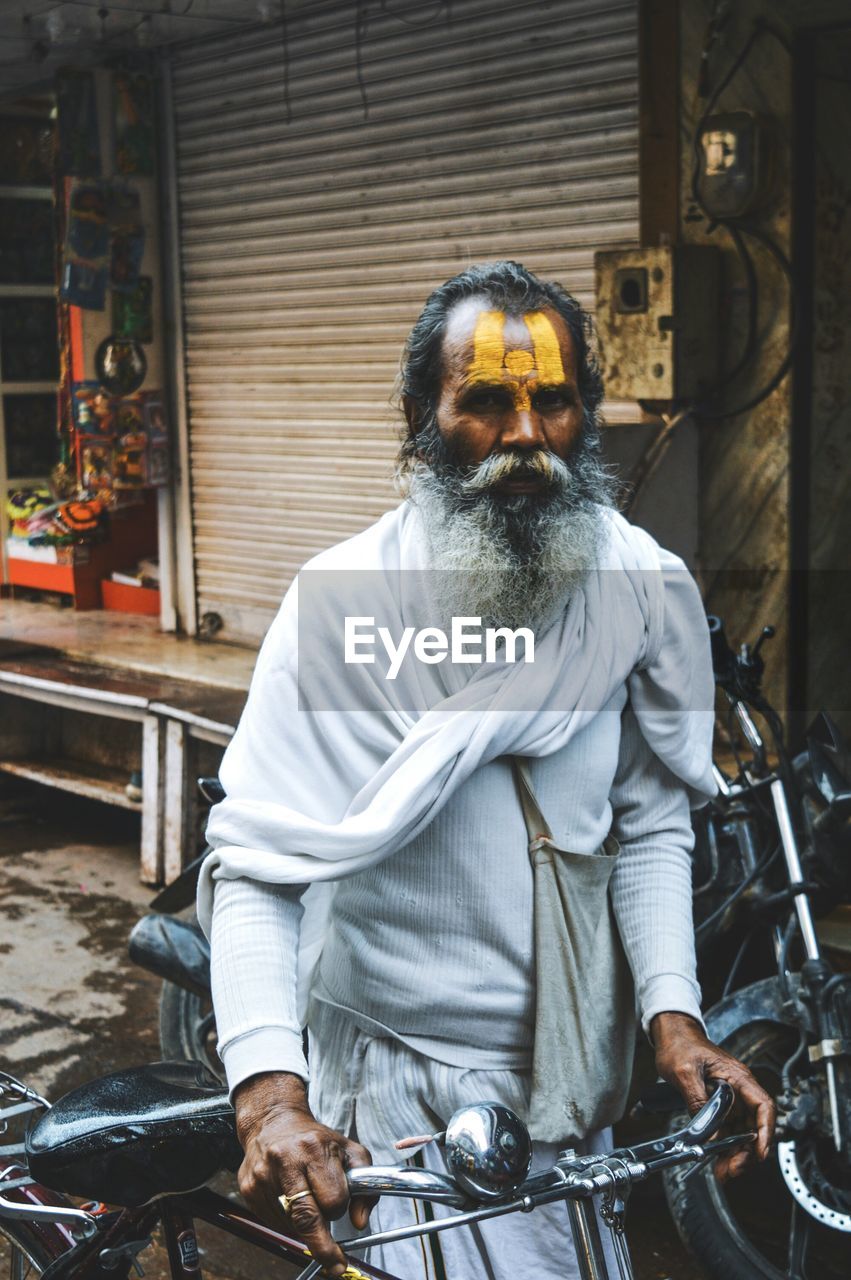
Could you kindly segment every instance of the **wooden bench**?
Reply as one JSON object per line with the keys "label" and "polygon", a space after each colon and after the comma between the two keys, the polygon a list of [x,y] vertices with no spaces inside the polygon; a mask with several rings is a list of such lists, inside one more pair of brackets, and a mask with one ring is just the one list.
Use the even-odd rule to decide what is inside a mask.
{"label": "wooden bench", "polygon": [[[242,692],[73,660],[54,650],[3,641],[0,645],[0,772],[141,813],[140,876],[149,885],[176,879],[188,857],[195,856],[194,835],[198,827],[195,778],[197,772],[217,772],[222,751],[232,735],[246,696]],[[129,797],[126,787],[134,770],[142,772],[141,803]]]}

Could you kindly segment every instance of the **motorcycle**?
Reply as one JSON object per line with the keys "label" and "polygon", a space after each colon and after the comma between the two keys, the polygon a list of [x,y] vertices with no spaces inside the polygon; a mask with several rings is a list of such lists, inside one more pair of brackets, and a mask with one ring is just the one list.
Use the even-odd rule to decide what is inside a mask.
{"label": "motorcycle", "polygon": [[[128,950],[133,961],[162,979],[159,1012],[159,1037],[163,1058],[170,1061],[199,1061],[220,1080],[224,1082],[224,1071],[216,1050],[216,1034],[210,982],[210,946],[193,914],[200,868],[209,849],[205,849],[190,861],[178,878],[158,893],[150,903],[152,912],[139,919],[130,936]],[[217,777],[198,778],[198,789],[210,807],[224,798],[224,791]]]}
{"label": "motorcycle", "polygon": [[[716,681],[727,707],[736,774],[714,765],[720,795],[702,814],[694,861],[694,901],[700,977],[706,993],[724,976],[723,989],[704,1017],[709,1036],[746,1064],[776,1100],[778,1108],[777,1144],[773,1158],[723,1186],[699,1169],[692,1177],[671,1169],[664,1178],[669,1208],[680,1235],[710,1277],[726,1280],[809,1280],[835,1280],[848,1275],[851,1227],[851,972],[836,973],[823,955],[814,918],[839,903],[851,900],[851,850],[847,822],[851,809],[851,762],[836,726],[823,711],[808,731],[805,751],[790,759],[780,719],[763,695],[761,646],[774,632],[766,627],[757,644],[732,651],[719,618],[709,618]],[[771,750],[757,723],[767,726]]]}

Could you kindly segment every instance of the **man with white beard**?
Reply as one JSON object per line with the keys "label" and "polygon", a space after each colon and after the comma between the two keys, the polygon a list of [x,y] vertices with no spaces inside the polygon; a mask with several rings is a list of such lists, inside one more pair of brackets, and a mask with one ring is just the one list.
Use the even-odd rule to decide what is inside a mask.
{"label": "man with white beard", "polygon": [[[695,1110],[708,1096],[708,1079],[728,1079],[752,1115],[757,1158],[766,1158],[773,1129],[773,1104],[746,1069],[707,1039],[701,1022],[691,919],[689,806],[711,796],[712,681],[705,624],[695,586],[681,563],[612,510],[610,482],[599,458],[600,378],[588,345],[588,323],[575,299],[512,262],[466,270],[432,293],[408,340],[403,365],[403,399],[408,427],[398,467],[405,499],[369,530],[315,558],[291,590],[263,646],[244,715],[221,770],[227,797],[212,813],[198,912],[212,940],[213,991],[220,1041],[245,1156],[239,1184],[251,1207],[274,1223],[284,1210],[328,1275],[342,1275],[345,1263],[327,1225],[348,1211],[355,1229],[365,1228],[371,1204],[347,1197],[345,1169],[399,1159],[394,1140],[441,1129],[457,1106],[485,1099],[501,1101],[531,1119],[540,1163],[568,1144],[599,1150],[622,1106],[630,1068],[617,1068],[608,1043],[630,1032],[633,995],[622,1027],[599,1013],[619,980],[614,966],[574,1006],[573,1038],[600,1079],[596,1108],[559,1078],[546,1100],[532,1051],[552,1008],[544,974],[536,972],[535,874],[513,761],[522,760],[558,850],[606,865],[611,935],[628,960],[639,1018],[654,1047],[657,1067]],[[564,1205],[376,1249],[369,1261],[406,1277],[503,1280],[576,1274]],[[533,628],[536,665],[521,682],[506,663],[450,664],[422,646],[391,683],[378,653],[344,669],[337,642],[342,609],[361,618],[380,615],[403,630],[415,615],[438,626],[461,614],[493,627]],[[390,1199],[372,1208],[371,1231],[415,1220],[410,1203]],[[750,1157],[741,1153],[719,1160],[719,1177],[736,1176]],[[310,1033],[310,1098],[300,1032],[305,1015]],[[554,1001],[569,1004],[576,991],[555,989]],[[297,972],[306,996],[297,1009]]]}

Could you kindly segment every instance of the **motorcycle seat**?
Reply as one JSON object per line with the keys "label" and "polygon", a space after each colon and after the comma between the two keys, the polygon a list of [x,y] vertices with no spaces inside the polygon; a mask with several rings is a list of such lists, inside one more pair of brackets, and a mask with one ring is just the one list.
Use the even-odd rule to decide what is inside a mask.
{"label": "motorcycle seat", "polygon": [[43,1115],[26,1138],[28,1165],[34,1179],[52,1189],[83,1198],[125,1206],[142,1205],[156,1195],[185,1192],[205,1185],[218,1171],[237,1168],[243,1156],[236,1137],[233,1108],[220,1081],[201,1064],[160,1062],[122,1071],[87,1083],[63,1097]]}

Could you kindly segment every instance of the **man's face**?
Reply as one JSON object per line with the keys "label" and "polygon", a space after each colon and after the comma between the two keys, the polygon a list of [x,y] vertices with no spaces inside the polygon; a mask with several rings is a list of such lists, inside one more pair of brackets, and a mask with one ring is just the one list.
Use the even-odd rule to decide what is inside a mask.
{"label": "man's face", "polygon": [[[443,344],[443,376],[437,407],[437,424],[452,458],[458,465],[474,467],[493,454],[549,451],[565,461],[582,431],[583,413],[577,382],[576,355],[572,337],[561,315],[547,307],[515,318],[495,309],[484,299],[467,299],[450,312]],[[547,487],[543,476],[507,476],[495,487],[506,494],[533,494]]]}

